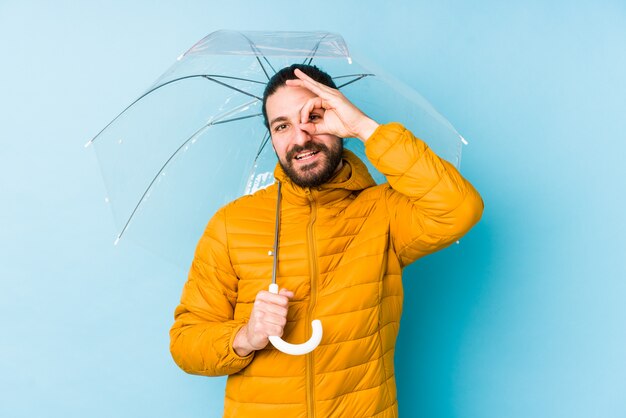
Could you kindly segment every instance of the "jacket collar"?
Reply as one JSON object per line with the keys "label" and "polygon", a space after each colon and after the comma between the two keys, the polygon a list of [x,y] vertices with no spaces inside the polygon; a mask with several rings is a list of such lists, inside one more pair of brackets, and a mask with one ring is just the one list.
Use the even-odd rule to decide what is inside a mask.
{"label": "jacket collar", "polygon": [[344,199],[354,192],[363,190],[376,184],[368,171],[366,166],[355,154],[344,148],[343,157],[343,167],[327,182],[318,187],[310,188],[303,188],[294,184],[285,173],[279,163],[274,170],[275,179],[282,183],[282,196],[291,203],[297,205],[307,205],[312,201],[316,201],[319,205],[324,205]]}

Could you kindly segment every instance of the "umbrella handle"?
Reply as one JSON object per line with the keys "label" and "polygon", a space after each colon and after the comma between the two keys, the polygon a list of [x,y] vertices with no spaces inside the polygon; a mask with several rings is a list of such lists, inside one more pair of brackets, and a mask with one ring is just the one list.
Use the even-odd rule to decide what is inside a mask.
{"label": "umbrella handle", "polygon": [[[293,344],[286,342],[277,336],[269,336],[269,339],[273,346],[283,353],[294,355],[301,355],[309,353],[319,345],[322,337],[322,328],[321,321],[317,320],[312,320],[312,336],[307,342],[300,344]],[[274,283],[270,284],[269,291],[274,294],[278,294],[278,285]]]}

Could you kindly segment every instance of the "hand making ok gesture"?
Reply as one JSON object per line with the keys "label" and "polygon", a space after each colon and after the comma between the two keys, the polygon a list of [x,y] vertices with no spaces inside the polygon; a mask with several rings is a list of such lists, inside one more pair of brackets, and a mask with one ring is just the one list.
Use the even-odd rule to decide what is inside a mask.
{"label": "hand making ok gesture", "polygon": [[[308,100],[301,109],[301,129],[305,130],[311,134],[331,134],[342,138],[353,137],[358,138],[364,142],[368,139],[379,125],[366,115],[346,98],[340,91],[315,81],[299,69],[295,69],[294,74],[299,78],[286,81],[286,85],[306,88],[317,96]],[[316,109],[324,109],[322,120],[316,122],[310,121],[310,114]]]}

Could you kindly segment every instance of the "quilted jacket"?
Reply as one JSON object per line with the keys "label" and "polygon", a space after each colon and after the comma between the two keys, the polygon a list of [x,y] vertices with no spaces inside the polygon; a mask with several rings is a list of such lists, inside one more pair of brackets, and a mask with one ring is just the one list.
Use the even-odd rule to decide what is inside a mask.
{"label": "quilted jacket", "polygon": [[480,196],[452,165],[437,157],[426,145],[400,124],[380,125],[366,143],[366,154],[372,164],[386,176],[388,183],[376,186],[364,164],[352,153],[345,151],[343,168],[327,183],[317,188],[301,188],[291,183],[278,165],[275,171],[275,178],[282,183],[282,194],[277,284],[296,293],[290,304],[283,340],[293,343],[302,343],[310,338],[312,318],[321,320],[323,327],[322,343],[312,352],[303,356],[290,356],[268,346],[245,357],[237,356],[232,347],[234,336],[247,321],[257,293],[268,288],[272,271],[272,258],[268,253],[273,247],[277,190],[276,185],[238,199],[219,210],[211,220],[199,242],[172,329],[170,349],[176,363],[188,373],[211,376],[228,375],[224,408],[225,417],[396,417],[398,413],[394,372],[394,349],[401,316],[403,296],[401,277],[403,267],[421,257],[454,243],[480,219],[483,206]]}

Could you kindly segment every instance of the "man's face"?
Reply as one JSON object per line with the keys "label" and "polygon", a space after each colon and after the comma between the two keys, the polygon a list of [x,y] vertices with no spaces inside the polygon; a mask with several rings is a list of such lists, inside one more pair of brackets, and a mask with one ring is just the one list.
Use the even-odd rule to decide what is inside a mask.
{"label": "man's face", "polygon": [[[340,167],[343,150],[342,139],[333,135],[325,134],[312,134],[300,125],[302,107],[311,98],[316,97],[314,93],[304,88],[291,86],[283,86],[276,90],[266,101],[266,109],[273,146],[284,171],[294,183],[302,187],[315,187],[327,182]],[[323,118],[324,109],[314,109],[310,114],[309,121],[315,123]]]}

